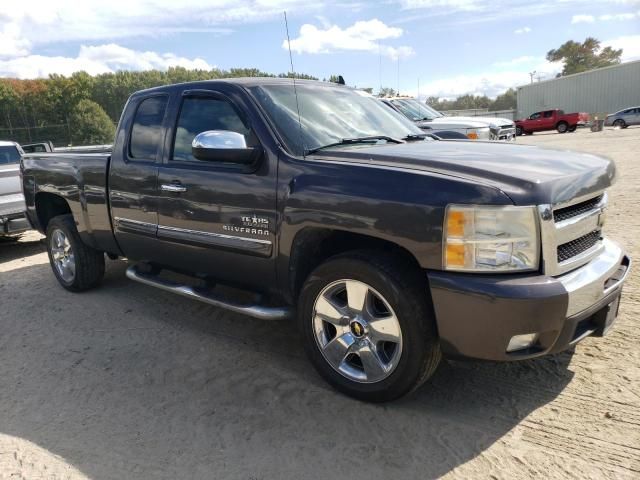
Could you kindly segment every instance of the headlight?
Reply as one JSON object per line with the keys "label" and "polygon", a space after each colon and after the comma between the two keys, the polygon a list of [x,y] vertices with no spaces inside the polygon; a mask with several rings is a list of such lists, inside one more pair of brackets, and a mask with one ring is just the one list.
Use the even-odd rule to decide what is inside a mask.
{"label": "headlight", "polygon": [[538,269],[539,259],[538,229],[534,207],[449,205],[445,214],[443,265],[446,270],[473,272],[508,271],[529,271]]}
{"label": "headlight", "polygon": [[467,130],[466,135],[469,139],[476,140],[486,140],[490,139],[490,127],[483,127],[481,128],[472,128]]}

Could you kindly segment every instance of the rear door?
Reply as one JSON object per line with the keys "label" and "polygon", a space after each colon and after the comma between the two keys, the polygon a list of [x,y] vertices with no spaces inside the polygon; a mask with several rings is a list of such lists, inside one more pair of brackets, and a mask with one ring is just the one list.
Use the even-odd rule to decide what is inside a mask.
{"label": "rear door", "polygon": [[216,130],[233,131],[244,135],[247,146],[264,148],[265,138],[260,139],[248,113],[251,106],[250,101],[231,86],[222,84],[207,90],[187,90],[176,96],[172,109],[176,120],[172,127],[166,155],[158,176],[158,238],[162,245],[163,256],[162,263],[173,268],[215,277],[221,280],[244,287],[264,286],[275,282],[275,266],[276,180],[277,157],[266,150],[258,164],[253,168],[216,161],[201,161],[192,156],[191,143],[196,135],[205,131]]}
{"label": "rear door", "polygon": [[539,124],[539,130],[549,130],[555,128],[556,115],[554,110],[551,110],[543,112]]}
{"label": "rear door", "polygon": [[150,260],[154,258],[154,246],[158,222],[157,201],[157,183],[158,165],[162,158],[165,133],[164,125],[169,99],[168,94],[155,94],[149,96],[132,98],[126,108],[134,112],[131,116],[125,117],[112,154],[109,177],[109,193],[112,217],[116,238],[125,255],[135,260]]}

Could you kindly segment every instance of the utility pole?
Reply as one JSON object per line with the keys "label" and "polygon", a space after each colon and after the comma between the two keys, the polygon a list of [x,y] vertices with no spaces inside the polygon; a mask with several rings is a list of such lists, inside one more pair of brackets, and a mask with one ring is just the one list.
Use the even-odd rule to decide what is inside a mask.
{"label": "utility pole", "polygon": [[537,72],[534,70],[533,72],[529,72],[530,78],[530,82],[532,85],[534,77],[535,76]]}

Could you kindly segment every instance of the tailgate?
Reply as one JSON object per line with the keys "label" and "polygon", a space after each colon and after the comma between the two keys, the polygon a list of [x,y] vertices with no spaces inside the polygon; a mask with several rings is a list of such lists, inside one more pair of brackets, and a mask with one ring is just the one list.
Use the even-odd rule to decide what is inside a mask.
{"label": "tailgate", "polygon": [[22,187],[19,169],[19,164],[11,164],[7,165],[0,165],[0,215],[7,215],[24,212],[26,208],[22,191]]}

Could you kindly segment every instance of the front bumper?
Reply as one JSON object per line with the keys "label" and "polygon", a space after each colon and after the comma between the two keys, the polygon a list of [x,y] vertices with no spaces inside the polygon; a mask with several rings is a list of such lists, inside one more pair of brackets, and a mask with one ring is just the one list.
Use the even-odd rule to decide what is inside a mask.
{"label": "front bumper", "polygon": [[[604,331],[604,318],[609,305],[619,297],[631,263],[629,258],[615,242],[605,239],[603,252],[584,266],[558,277],[552,277],[538,274],[488,275],[427,271],[443,354],[450,357],[463,357],[501,361],[532,358],[565,350],[589,335],[602,335]],[[528,348],[507,353],[507,347],[513,336],[538,333],[537,341]]]}

